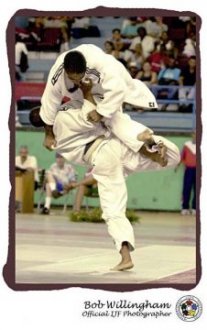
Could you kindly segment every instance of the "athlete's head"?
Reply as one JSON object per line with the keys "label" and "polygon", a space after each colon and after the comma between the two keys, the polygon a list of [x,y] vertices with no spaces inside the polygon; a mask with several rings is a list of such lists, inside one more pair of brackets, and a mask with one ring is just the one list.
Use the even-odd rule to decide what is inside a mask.
{"label": "athlete's head", "polygon": [[85,74],[86,70],[86,60],[84,56],[78,51],[72,51],[67,53],[64,59],[64,68],[66,73],[68,77],[73,83],[77,84],[81,81]]}
{"label": "athlete's head", "polygon": [[30,111],[29,118],[30,122],[33,126],[38,127],[44,127],[45,125],[45,124],[42,120],[40,116],[40,108],[39,106],[34,108]]}

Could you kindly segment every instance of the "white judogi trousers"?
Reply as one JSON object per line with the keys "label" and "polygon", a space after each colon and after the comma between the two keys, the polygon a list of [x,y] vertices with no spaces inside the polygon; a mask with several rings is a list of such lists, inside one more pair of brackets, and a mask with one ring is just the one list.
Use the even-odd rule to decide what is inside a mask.
{"label": "white judogi trousers", "polygon": [[[93,167],[92,174],[97,181],[101,207],[103,212],[102,216],[108,227],[108,231],[111,236],[112,237],[118,251],[120,251],[123,242],[125,241],[129,242],[130,250],[133,251],[135,247],[134,232],[131,224],[126,217],[127,191],[125,180],[125,176],[131,173],[150,170],[159,170],[164,169],[157,163],[153,162],[149,159],[142,156],[138,153],[134,153],[116,138],[115,137],[110,139],[107,143],[103,143],[96,153],[95,151],[92,157],[92,163]],[[174,167],[179,163],[180,157],[179,149],[171,142],[160,136],[154,136],[155,142],[163,141],[167,148],[168,165],[164,168],[170,168]]]}
{"label": "white judogi trousers", "polygon": [[[137,140],[137,135],[148,127],[134,121],[127,115],[120,112],[116,112],[109,124],[113,133],[110,134],[100,123],[94,125],[87,120],[87,114],[93,106],[90,102],[85,101],[82,108],[75,107],[74,103],[70,103],[72,108],[66,111],[60,111],[56,117],[53,130],[56,137],[57,143],[56,150],[63,155],[64,158],[71,162],[78,164],[84,164],[83,157],[85,146],[88,142],[94,141],[99,135],[106,135],[105,139],[97,148],[92,155],[91,160],[89,165],[93,165],[92,175],[97,181],[101,206],[103,213],[103,218],[106,222],[109,234],[111,235],[119,252],[124,241],[129,241],[131,252],[135,247],[133,229],[129,221],[126,217],[127,193],[125,180],[125,176],[131,173],[148,170],[159,170],[163,169],[160,165],[147,158],[141,156],[138,151],[144,143]],[[175,167],[178,163],[180,159],[180,154],[178,149],[173,143],[162,137],[154,136],[155,142],[163,141],[167,148],[168,165],[164,168]]]}

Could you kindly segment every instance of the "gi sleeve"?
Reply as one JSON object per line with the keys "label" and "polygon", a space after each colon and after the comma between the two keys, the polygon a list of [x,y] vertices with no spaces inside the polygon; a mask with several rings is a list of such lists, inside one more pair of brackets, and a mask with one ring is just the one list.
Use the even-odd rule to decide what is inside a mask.
{"label": "gi sleeve", "polygon": [[57,87],[52,85],[52,83],[48,80],[47,84],[45,89],[41,100],[41,104],[40,115],[43,121],[48,125],[53,125],[59,106],[60,107],[62,100],[62,96],[61,91],[59,91]]}
{"label": "gi sleeve", "polygon": [[96,111],[101,115],[106,118],[111,118],[113,114],[114,113],[119,110],[123,103],[125,98],[125,93],[126,87],[124,83],[116,74],[116,72],[113,73],[113,68],[111,68],[112,74],[106,73],[102,83],[102,87],[104,91],[104,99],[97,104]]}

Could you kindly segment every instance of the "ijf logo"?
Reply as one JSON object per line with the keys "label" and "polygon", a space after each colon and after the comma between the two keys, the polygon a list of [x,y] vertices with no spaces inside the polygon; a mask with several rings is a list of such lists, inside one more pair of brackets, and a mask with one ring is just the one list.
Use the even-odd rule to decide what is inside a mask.
{"label": "ijf logo", "polygon": [[192,296],[188,295],[190,296],[185,296],[178,300],[177,304],[176,305],[176,312],[178,316],[181,320],[189,322],[194,321],[200,317],[202,313],[202,304],[199,299],[194,296]]}

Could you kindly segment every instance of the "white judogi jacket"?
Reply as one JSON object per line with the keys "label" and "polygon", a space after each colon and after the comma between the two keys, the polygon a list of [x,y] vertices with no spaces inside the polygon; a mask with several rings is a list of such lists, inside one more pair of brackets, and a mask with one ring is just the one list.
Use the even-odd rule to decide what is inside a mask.
{"label": "white judogi jacket", "polygon": [[[85,57],[87,64],[87,70],[84,78],[89,78],[93,81],[94,87],[93,85],[92,93],[97,104],[96,108],[97,112],[107,118],[111,118],[115,112],[121,109],[123,102],[128,103],[145,108],[156,108],[157,104],[154,96],[143,82],[132,78],[123,65],[112,56],[104,53],[99,47],[89,44],[79,46],[73,50],[81,52]],[[50,71],[47,83],[41,102],[42,105],[40,114],[44,122],[49,125],[53,125],[56,114],[64,98],[83,101],[83,95],[81,90],[79,89],[72,93],[68,90],[75,86],[66,75],[63,65],[64,58],[67,52],[65,52],[59,56]]]}
{"label": "white judogi jacket", "polygon": [[[98,188],[101,208],[103,212],[102,217],[106,222],[109,234],[111,235],[118,251],[120,251],[123,241],[129,242],[131,252],[135,246],[133,229],[125,214],[127,202],[127,190],[124,176],[141,170],[162,169],[160,165],[145,157],[141,157],[140,153],[134,153],[116,138],[112,136],[104,139],[92,155],[90,165],[94,165],[91,173],[98,183]],[[86,143],[91,142],[101,135],[107,135],[107,132],[102,123],[92,124],[87,119],[87,113],[93,109],[94,105],[86,100],[81,109],[81,101],[71,101],[66,107],[72,106],[67,110],[62,110],[58,111],[53,127],[57,143],[56,149],[68,161],[84,165],[83,156]],[[118,126],[128,126],[127,130],[136,132],[140,129],[140,125],[129,118],[125,118],[124,113],[116,113],[113,117],[111,121],[120,122]],[[168,166],[175,165],[179,162],[179,150],[174,144],[166,140],[166,144],[168,149]],[[157,137],[158,141],[159,141],[161,137]]]}
{"label": "white judogi jacket", "polygon": [[72,101],[67,104],[68,110],[64,111],[58,111],[54,121],[53,129],[57,143],[55,149],[66,159],[71,162],[78,164],[86,164],[83,160],[83,155],[86,144],[93,141],[98,137],[102,135],[108,136],[110,134],[107,130],[102,123],[92,124],[87,119],[87,113],[94,109],[94,105],[86,100],[84,100],[84,104],[82,105],[81,101]]}
{"label": "white judogi jacket", "polygon": [[[81,101],[72,101],[67,104],[68,111],[58,111],[53,127],[54,132],[57,144],[55,148],[65,159],[76,164],[80,164],[84,165],[86,164],[83,159],[83,156],[86,144],[93,141],[102,135],[106,137],[101,143],[96,150],[96,153],[103,145],[108,144],[112,145],[110,141],[119,141],[101,122],[96,124],[90,123],[87,119],[87,114],[92,110],[94,105],[90,102],[84,99],[84,104],[82,105]],[[133,152],[124,144],[115,142],[117,146],[113,152],[115,154],[118,150],[120,148],[122,149],[120,158],[123,166],[127,169],[127,173],[153,169],[153,170],[162,169],[161,166],[147,158],[139,156],[139,153]],[[174,144],[160,136],[153,135],[155,142],[163,141],[167,148],[168,162],[167,168],[174,166],[179,162],[180,154],[178,149]],[[129,116],[122,113],[115,119],[117,125],[127,127],[127,131],[135,132],[140,129],[140,124],[145,130],[147,127],[131,120]],[[111,163],[110,158],[107,163]],[[102,158],[106,157],[105,153]]]}

